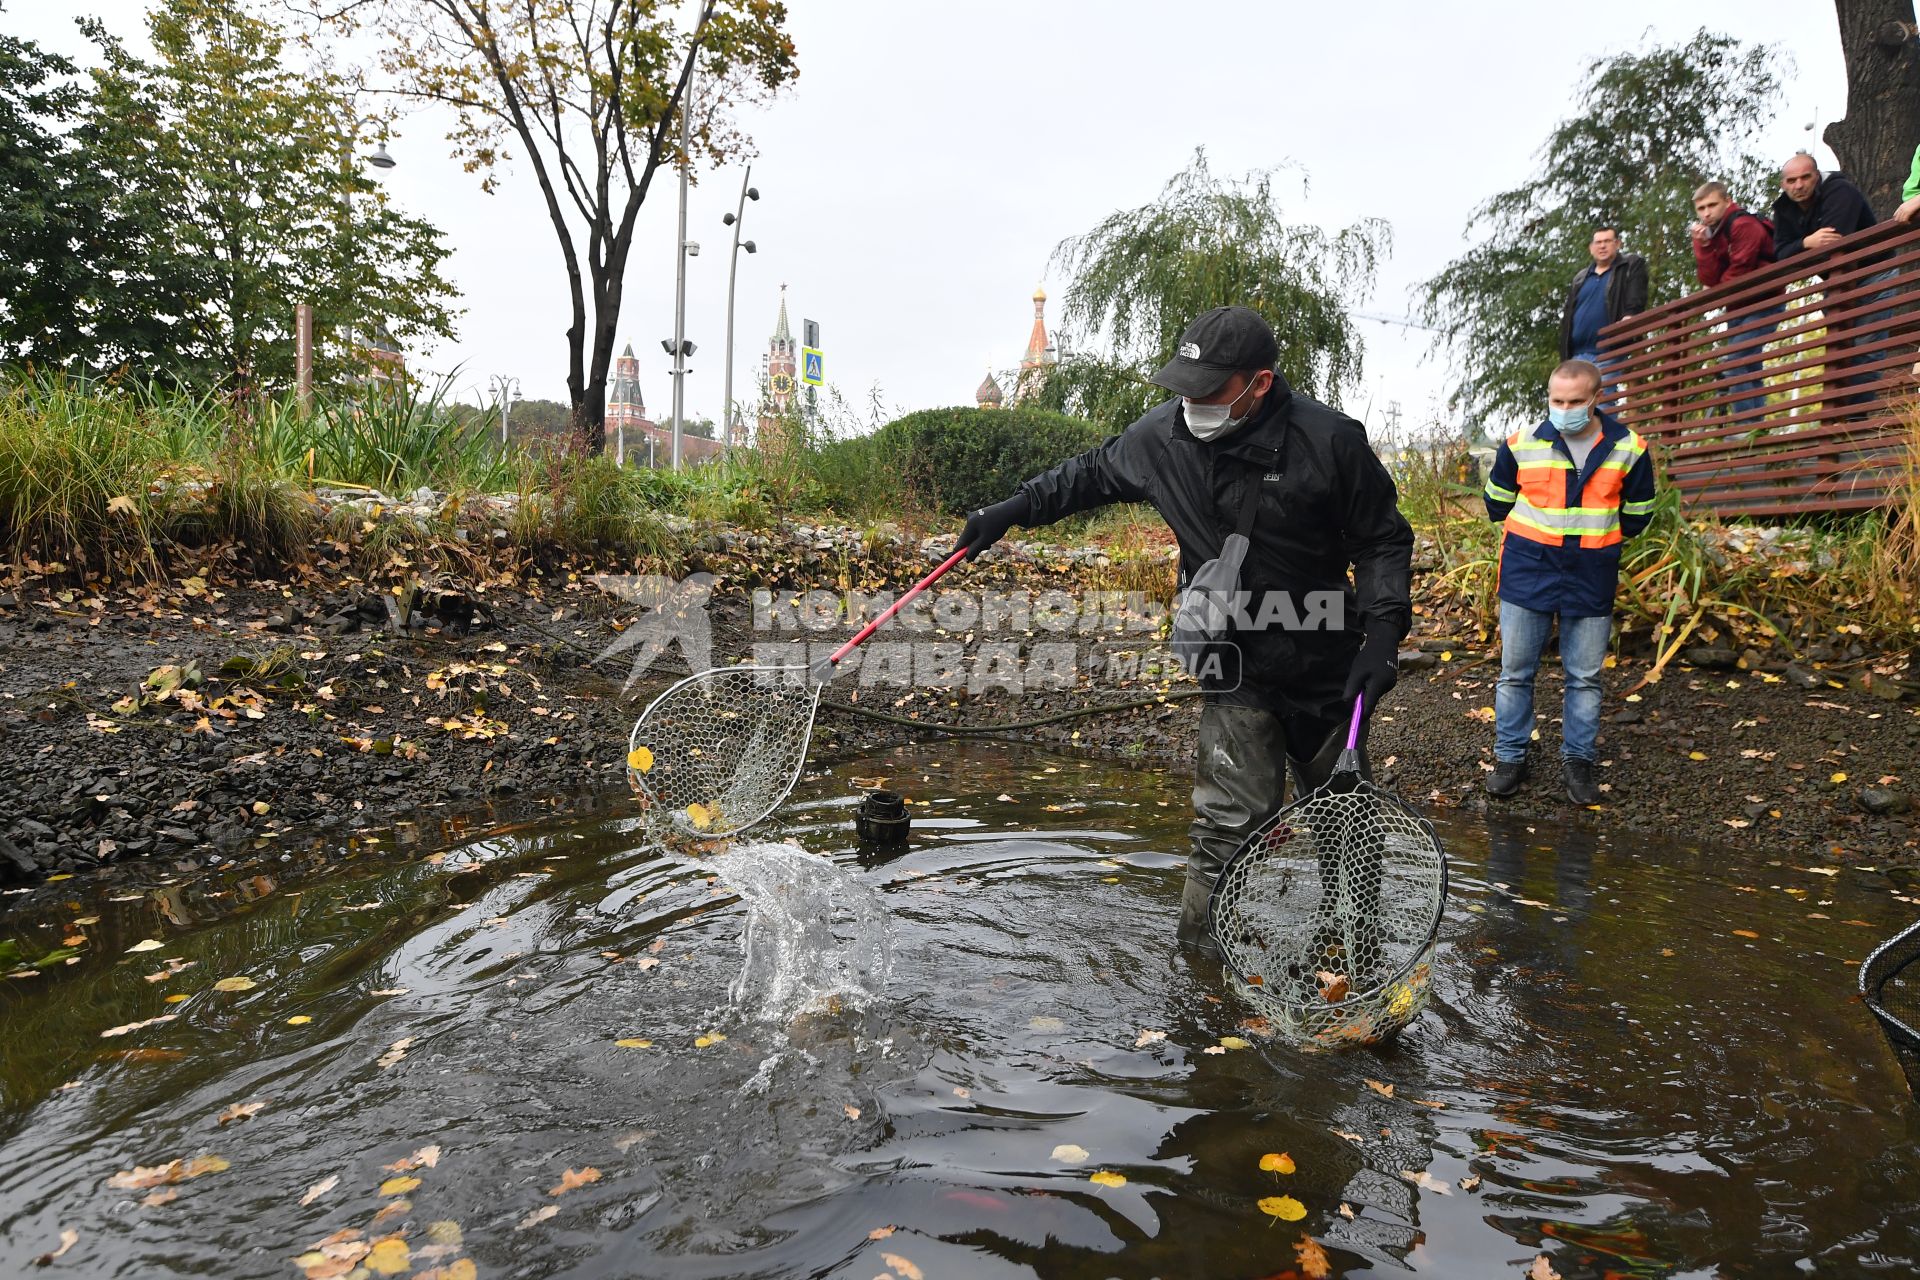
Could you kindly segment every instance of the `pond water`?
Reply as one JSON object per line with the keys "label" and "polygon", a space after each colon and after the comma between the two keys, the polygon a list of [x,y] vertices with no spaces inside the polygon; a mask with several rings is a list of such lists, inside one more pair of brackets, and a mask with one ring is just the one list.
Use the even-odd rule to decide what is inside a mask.
{"label": "pond water", "polygon": [[[1297,1266],[1295,1245],[1310,1234],[1342,1275],[1519,1276],[1542,1251],[1564,1278],[1912,1274],[1920,1267],[1920,1114],[1855,990],[1856,962],[1915,913],[1878,874],[1443,819],[1455,873],[1429,1011],[1389,1050],[1307,1055],[1268,1041],[1210,1054],[1244,1019],[1221,980],[1173,951],[1188,804],[1184,779],[1003,745],[938,743],[808,776],[768,835],[804,849],[737,850],[706,866],[643,848],[626,808],[477,834],[425,823],[368,842],[322,867],[170,877],[152,867],[12,898],[0,934],[30,961],[74,938],[79,961],[0,981],[0,1275],[79,1235],[44,1275],[627,1277],[1267,1277]],[[883,775],[916,800],[911,845],[883,860],[861,856],[850,831],[852,777]],[[1306,1210],[1299,1222],[1268,1216],[1259,1201],[1284,1194]],[[1288,1154],[1293,1173],[1262,1170],[1268,1153]]]}

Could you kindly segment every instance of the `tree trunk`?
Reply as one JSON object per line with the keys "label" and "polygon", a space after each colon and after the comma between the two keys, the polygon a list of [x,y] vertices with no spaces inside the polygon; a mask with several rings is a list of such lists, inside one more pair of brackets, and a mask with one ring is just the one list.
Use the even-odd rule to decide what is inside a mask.
{"label": "tree trunk", "polygon": [[1849,175],[1854,178],[1877,213],[1887,217],[1896,208],[1920,138],[1920,41],[1916,40],[1915,0],[1835,0],[1848,84],[1847,116],[1827,126],[1823,136]]}

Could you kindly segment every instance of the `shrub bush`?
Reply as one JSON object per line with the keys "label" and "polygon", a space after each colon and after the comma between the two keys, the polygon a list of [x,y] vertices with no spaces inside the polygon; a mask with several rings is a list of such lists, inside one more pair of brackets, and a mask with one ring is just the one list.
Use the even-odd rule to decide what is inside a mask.
{"label": "shrub bush", "polygon": [[871,436],[827,445],[824,453],[837,455],[832,472],[894,479],[903,489],[899,506],[911,499],[953,515],[1010,498],[1022,481],[1098,444],[1107,433],[1095,424],[1054,412],[1028,408],[996,410],[959,407],[918,411],[885,425]]}

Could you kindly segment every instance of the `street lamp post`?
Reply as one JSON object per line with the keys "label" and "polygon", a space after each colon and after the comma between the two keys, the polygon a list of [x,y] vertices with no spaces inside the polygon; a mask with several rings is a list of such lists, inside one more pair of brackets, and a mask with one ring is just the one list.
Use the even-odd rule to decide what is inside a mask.
{"label": "street lamp post", "polygon": [[743,177],[742,193],[735,213],[724,215],[723,225],[731,225],[734,230],[733,250],[730,257],[725,349],[723,395],[722,444],[731,442],[734,404],[731,392],[734,344],[735,284],[739,252],[743,247],[749,255],[758,251],[753,240],[741,241],[740,236],[744,218],[744,206],[747,200],[759,201],[758,189],[748,185],[752,169],[749,164]]}
{"label": "street lamp post", "polygon": [[688,257],[698,255],[698,245],[687,239],[687,215],[691,154],[690,124],[693,102],[693,83],[690,75],[681,105],[681,153],[677,231],[675,329],[671,350],[674,360],[671,429],[671,467],[676,470],[681,469],[684,420],[684,398],[685,358],[692,353],[685,332],[686,269]]}
{"label": "street lamp post", "polygon": [[521,398],[520,391],[520,381],[517,376],[495,375],[490,378],[489,387],[500,407],[501,415],[501,441],[504,453],[509,443],[509,423],[511,404]]}

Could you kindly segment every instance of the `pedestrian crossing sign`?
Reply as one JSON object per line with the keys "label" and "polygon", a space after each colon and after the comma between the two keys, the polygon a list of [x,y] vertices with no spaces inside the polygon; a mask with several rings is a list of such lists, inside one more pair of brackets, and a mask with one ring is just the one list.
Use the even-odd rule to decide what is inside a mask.
{"label": "pedestrian crossing sign", "polygon": [[808,386],[822,386],[824,382],[823,371],[823,356],[821,351],[814,348],[802,347],[802,368],[801,381]]}

